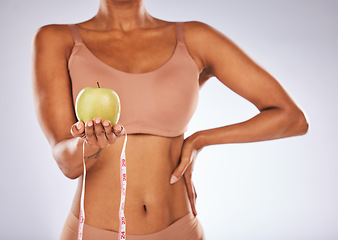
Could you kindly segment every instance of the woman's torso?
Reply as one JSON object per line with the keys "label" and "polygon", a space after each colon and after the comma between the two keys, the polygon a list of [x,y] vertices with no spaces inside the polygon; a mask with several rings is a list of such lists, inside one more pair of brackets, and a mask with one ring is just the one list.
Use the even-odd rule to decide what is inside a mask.
{"label": "woman's torso", "polygon": [[[145,234],[158,231],[164,228],[191,211],[189,202],[183,178],[172,186],[169,182],[171,174],[179,161],[181,148],[183,141],[183,136],[173,138],[169,138],[150,135],[137,134],[135,135],[128,135],[128,141],[126,150],[127,162],[127,187],[125,211],[128,227],[128,234]],[[86,223],[99,228],[112,230],[117,232],[119,228],[119,222],[118,215],[120,200],[120,164],[119,160],[123,143],[123,137],[114,144],[103,150],[97,163],[87,172],[86,183],[85,201]],[[78,217],[81,191],[82,176],[81,176],[71,211]]]}
{"label": "woman's torso", "polygon": [[[175,136],[160,136],[152,134],[135,134],[128,135],[128,141],[126,151],[128,180],[125,213],[128,224],[128,234],[145,234],[155,232],[165,228],[173,222],[187,214],[191,210],[183,178],[174,185],[169,184],[171,174],[179,162],[181,150],[184,138],[182,134]],[[136,74],[145,72],[150,73],[165,66],[173,56],[177,47],[176,43],[175,24],[167,24],[162,27],[143,33],[142,31],[129,33],[113,32],[105,33],[84,30],[87,24],[78,25],[85,45],[82,46],[91,52],[103,64],[125,73],[129,72]],[[120,173],[119,160],[122,148],[123,139],[119,139],[116,143],[103,150],[97,163],[87,172],[85,201],[86,223],[99,228],[118,231],[119,227],[118,215],[120,199]],[[80,178],[78,188],[73,202],[72,211],[78,217],[82,178]],[[198,73],[197,75],[195,88],[198,87]],[[74,48],[70,47],[69,57]],[[199,70],[195,64],[196,72]]]}

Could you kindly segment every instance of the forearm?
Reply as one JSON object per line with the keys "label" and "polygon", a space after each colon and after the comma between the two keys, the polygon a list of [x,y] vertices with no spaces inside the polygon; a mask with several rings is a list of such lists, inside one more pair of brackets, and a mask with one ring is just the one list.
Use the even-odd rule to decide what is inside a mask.
{"label": "forearm", "polygon": [[278,108],[271,108],[260,112],[254,117],[246,121],[239,123],[217,128],[205,130],[198,132],[198,140],[200,146],[202,147],[210,145],[232,143],[243,143],[270,140],[306,134],[308,128],[308,124],[302,111],[298,110],[286,110]]}
{"label": "forearm", "polygon": [[[91,168],[96,162],[101,152],[102,148],[95,147],[91,147],[85,143],[82,138],[77,137],[75,138],[66,139],[56,144],[53,148],[53,155],[59,167],[64,174],[66,176],[72,179],[79,177],[83,172],[83,157],[85,158],[86,166],[87,170]],[[83,147],[85,147],[85,151],[83,156]]]}

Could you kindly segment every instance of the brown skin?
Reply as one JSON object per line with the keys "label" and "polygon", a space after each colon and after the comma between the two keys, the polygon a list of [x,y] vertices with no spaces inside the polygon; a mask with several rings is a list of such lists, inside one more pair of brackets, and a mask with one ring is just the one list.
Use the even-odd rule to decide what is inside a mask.
{"label": "brown skin", "polygon": [[[200,87],[213,75],[225,85],[252,103],[259,109],[260,113],[245,122],[197,132],[185,139],[183,135],[172,138],[142,134],[129,135],[127,148],[128,180],[126,215],[128,223],[128,234],[145,234],[161,230],[191,211],[196,214],[195,205],[196,193],[191,179],[194,161],[198,153],[205,146],[217,144],[254,142],[288,137],[305,134],[308,128],[307,120],[303,113],[277,81],[253,61],[225,36],[209,26],[199,22],[188,22],[183,25],[186,44],[191,55],[200,70]],[[82,146],[84,142],[87,168],[88,172],[86,188],[86,223],[100,228],[118,231],[118,207],[120,198],[119,179],[119,158],[123,142],[122,136],[123,130],[119,124],[112,126],[109,121],[103,121],[98,117],[86,123],[77,122],[72,101],[71,82],[68,72],[67,64],[73,45],[72,34],[67,25],[47,25],[38,30],[34,40],[33,63],[33,86],[37,115],[41,126],[52,148],[54,157],[63,173],[68,177],[74,179],[79,177],[79,186],[74,199],[72,210],[78,217],[82,177]],[[154,18],[147,13],[141,0],[101,0],[99,11],[95,17],[78,25],[85,44],[103,62],[122,71],[134,73],[148,72],[157,69],[169,59],[175,49],[175,24]],[[168,183],[172,174],[179,180],[173,184]]]}

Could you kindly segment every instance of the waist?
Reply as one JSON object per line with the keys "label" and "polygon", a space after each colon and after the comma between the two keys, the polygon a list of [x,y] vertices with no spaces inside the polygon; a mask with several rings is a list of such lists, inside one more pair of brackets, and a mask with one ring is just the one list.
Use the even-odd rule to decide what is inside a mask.
{"label": "waist", "polygon": [[[173,138],[169,138],[147,135],[128,135],[128,141],[126,150],[127,166],[127,184],[125,214],[127,220],[128,230],[129,234],[146,234],[158,231],[168,226],[173,222],[190,212],[190,206],[183,178],[174,185],[170,185],[169,181],[172,173],[178,164],[183,142],[183,136]],[[122,147],[123,139],[120,140],[103,151],[97,163],[87,173],[85,199],[86,222],[95,227],[114,231],[118,231],[119,226],[118,215],[120,200],[120,186],[119,159]],[[77,217],[78,213],[82,179],[80,177],[79,184],[72,210]]]}

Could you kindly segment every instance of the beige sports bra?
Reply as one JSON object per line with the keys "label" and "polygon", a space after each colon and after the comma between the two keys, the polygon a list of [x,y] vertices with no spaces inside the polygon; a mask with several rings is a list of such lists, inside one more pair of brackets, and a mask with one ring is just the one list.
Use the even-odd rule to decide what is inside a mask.
{"label": "beige sports bra", "polygon": [[113,89],[120,96],[121,110],[119,124],[122,124],[129,134],[143,133],[168,137],[178,136],[182,134],[187,130],[187,126],[197,106],[199,91],[199,70],[195,62],[190,55],[185,44],[184,39],[183,22],[176,22],[176,37],[177,41],[175,50],[170,59],[164,64],[155,70],[144,73],[129,73],[118,70],[108,65],[97,58],[86,46],[83,42],[80,33],[74,24],[69,25],[75,42],[69,59],[68,66],[71,79],[74,107],[77,95],[84,87],[97,87],[96,82],[100,82],[100,87]]}

